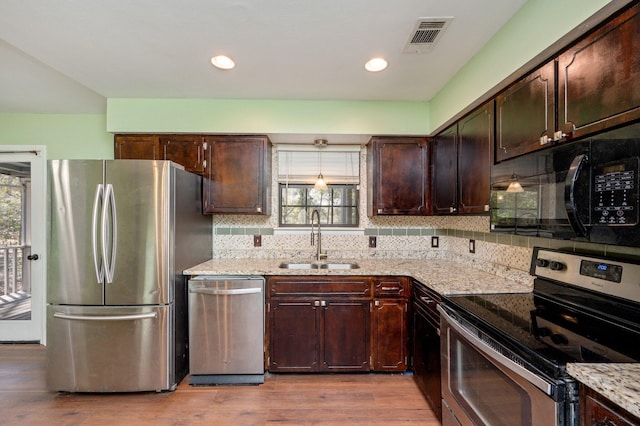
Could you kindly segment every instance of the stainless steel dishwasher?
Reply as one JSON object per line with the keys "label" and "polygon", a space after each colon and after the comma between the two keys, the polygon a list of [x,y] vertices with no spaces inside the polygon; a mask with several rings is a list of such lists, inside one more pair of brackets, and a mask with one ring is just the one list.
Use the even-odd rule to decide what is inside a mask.
{"label": "stainless steel dishwasher", "polygon": [[256,384],[264,383],[264,295],[265,281],[263,277],[245,276],[240,277],[206,276],[199,276],[189,281],[189,353],[190,385]]}

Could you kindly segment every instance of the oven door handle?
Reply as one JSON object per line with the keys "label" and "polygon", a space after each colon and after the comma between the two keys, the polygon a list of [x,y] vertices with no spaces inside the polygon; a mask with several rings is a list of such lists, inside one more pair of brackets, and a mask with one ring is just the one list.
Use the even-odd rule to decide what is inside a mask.
{"label": "oven door handle", "polygon": [[501,354],[463,327],[440,306],[437,307],[441,313],[441,322],[444,317],[449,326],[473,345],[478,350],[484,354],[488,359],[523,378],[550,396],[553,396],[553,384],[535,374]]}

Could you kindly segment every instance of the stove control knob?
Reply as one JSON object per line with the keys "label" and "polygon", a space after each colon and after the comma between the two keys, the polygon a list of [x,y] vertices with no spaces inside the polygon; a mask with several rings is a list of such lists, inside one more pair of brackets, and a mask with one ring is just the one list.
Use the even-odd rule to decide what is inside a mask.
{"label": "stove control knob", "polygon": [[540,267],[546,267],[549,265],[549,261],[545,259],[539,258],[536,261],[536,265]]}
{"label": "stove control knob", "polygon": [[556,271],[560,271],[564,269],[565,269],[565,265],[559,262],[553,261],[549,263],[549,265],[550,269]]}

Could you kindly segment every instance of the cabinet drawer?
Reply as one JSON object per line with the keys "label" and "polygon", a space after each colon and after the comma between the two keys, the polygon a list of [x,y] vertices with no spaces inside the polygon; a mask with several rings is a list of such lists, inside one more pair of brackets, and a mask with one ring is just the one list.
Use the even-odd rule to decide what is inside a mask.
{"label": "cabinet drawer", "polygon": [[369,278],[363,277],[341,277],[333,276],[329,277],[293,276],[291,277],[269,277],[267,286],[268,288],[268,297],[287,297],[291,296],[306,297],[322,297],[326,298],[337,297],[363,297],[370,298],[372,294],[371,289],[371,282]]}
{"label": "cabinet drawer", "polygon": [[409,288],[407,277],[378,277],[373,279],[374,295],[377,299],[378,297],[391,298],[407,298],[409,294],[408,288]]}

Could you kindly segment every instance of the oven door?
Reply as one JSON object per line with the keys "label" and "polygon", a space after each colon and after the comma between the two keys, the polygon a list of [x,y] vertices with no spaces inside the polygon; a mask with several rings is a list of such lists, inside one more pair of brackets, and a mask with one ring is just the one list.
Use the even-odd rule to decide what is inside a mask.
{"label": "oven door", "polygon": [[441,315],[442,388],[443,402],[443,411],[450,411],[443,414],[443,426],[536,426],[559,425],[564,412],[563,404],[555,401],[553,397],[554,384],[543,378],[536,375],[497,351],[468,330],[440,307]]}

